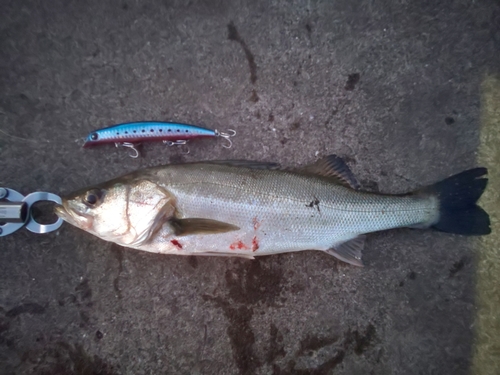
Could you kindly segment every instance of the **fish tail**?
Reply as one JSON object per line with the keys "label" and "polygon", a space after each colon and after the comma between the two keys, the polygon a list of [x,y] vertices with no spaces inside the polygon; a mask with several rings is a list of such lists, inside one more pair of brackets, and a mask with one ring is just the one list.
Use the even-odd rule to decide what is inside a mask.
{"label": "fish tail", "polygon": [[439,219],[430,227],[439,231],[470,236],[475,235],[485,235],[491,233],[489,215],[480,207],[476,203],[483,193],[487,184],[487,178],[481,178],[488,173],[486,168],[474,168],[452,176],[447,178],[424,189],[425,193],[430,193],[438,197],[439,203]]}

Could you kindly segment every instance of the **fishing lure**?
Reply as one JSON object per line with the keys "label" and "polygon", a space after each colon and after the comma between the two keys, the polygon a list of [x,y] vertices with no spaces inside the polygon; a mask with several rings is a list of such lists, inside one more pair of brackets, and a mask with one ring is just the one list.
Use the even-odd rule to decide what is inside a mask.
{"label": "fishing lure", "polygon": [[192,139],[221,137],[228,141],[228,145],[221,145],[226,148],[230,148],[233,145],[230,139],[237,133],[233,130],[229,130],[229,133],[221,132],[203,127],[179,123],[161,122],[135,122],[119,124],[93,131],[86,137],[83,147],[85,148],[96,145],[110,143],[114,143],[116,147],[122,146],[130,148],[133,152],[130,156],[134,158],[138,157],[139,153],[135,146],[139,143],[153,141],[160,141],[169,146],[180,145],[184,145]]}

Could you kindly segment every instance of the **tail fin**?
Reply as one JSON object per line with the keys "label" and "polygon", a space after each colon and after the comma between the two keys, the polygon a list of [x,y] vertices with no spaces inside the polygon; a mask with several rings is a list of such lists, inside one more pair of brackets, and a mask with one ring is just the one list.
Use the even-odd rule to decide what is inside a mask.
{"label": "tail fin", "polygon": [[490,224],[490,220],[488,214],[480,207],[476,203],[484,191],[488,180],[481,177],[488,173],[486,168],[475,168],[463,172],[450,177],[426,188],[426,191],[436,195],[439,199],[439,220],[430,227],[440,231],[464,235],[485,235],[491,233]]}

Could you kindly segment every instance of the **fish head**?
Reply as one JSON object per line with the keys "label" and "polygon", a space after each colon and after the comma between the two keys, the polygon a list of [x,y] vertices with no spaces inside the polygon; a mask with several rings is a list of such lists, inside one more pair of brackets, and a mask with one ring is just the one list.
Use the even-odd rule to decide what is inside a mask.
{"label": "fish head", "polygon": [[169,217],[173,216],[175,209],[171,202],[173,197],[165,190],[154,183],[146,180],[140,180],[126,181],[114,180],[102,185],[83,189],[62,198],[62,204],[55,207],[56,214],[67,222],[100,238],[125,246],[136,246],[148,240],[163,224]]}

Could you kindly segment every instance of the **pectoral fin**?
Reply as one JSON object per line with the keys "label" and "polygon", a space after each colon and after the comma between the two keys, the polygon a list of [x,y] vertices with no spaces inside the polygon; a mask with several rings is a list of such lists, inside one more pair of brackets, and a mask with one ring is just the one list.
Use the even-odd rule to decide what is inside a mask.
{"label": "pectoral fin", "polygon": [[364,247],[365,238],[366,236],[362,235],[336,246],[333,248],[326,250],[327,253],[338,258],[338,259],[356,266],[363,267],[362,256],[362,251]]}
{"label": "pectoral fin", "polygon": [[239,230],[240,228],[234,225],[219,221],[209,219],[197,218],[191,218],[187,219],[170,219],[169,223],[174,230],[175,236],[182,236],[194,234],[215,234],[224,233],[232,231]]}

